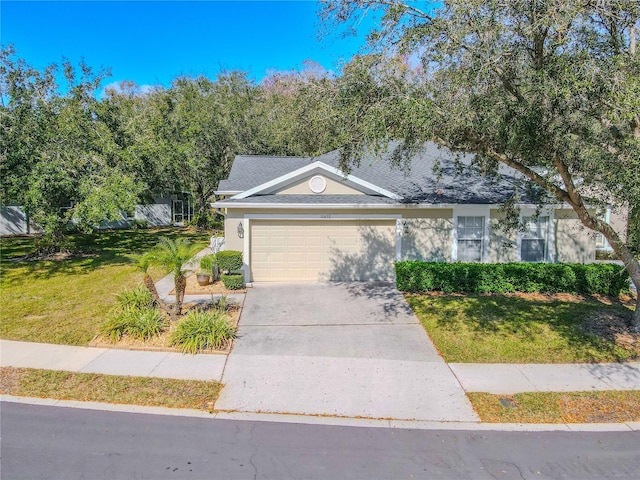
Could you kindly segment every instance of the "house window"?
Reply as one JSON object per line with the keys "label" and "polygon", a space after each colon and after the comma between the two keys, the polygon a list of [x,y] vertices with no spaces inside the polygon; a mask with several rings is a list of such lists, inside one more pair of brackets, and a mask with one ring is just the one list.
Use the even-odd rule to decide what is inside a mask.
{"label": "house window", "polygon": [[549,216],[541,216],[536,219],[533,217],[523,217],[524,230],[521,237],[521,248],[520,255],[521,261],[528,262],[544,262],[547,257],[547,243],[549,223]]}
{"label": "house window", "polygon": [[468,262],[482,262],[484,228],[485,218],[482,216],[459,216],[457,224],[457,260]]}

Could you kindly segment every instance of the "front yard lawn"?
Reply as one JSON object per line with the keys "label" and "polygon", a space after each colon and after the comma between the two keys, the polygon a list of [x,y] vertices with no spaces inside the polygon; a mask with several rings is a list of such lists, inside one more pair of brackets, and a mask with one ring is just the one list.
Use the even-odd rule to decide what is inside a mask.
{"label": "front yard lawn", "polygon": [[[103,231],[88,235],[77,234],[70,236],[73,248],[84,253],[56,259],[34,260],[22,258],[35,250],[35,237],[2,238],[0,253],[0,288],[2,304],[0,312],[0,337],[13,340],[76,345],[86,345],[95,335],[114,301],[114,294],[133,287],[141,281],[142,276],[133,263],[133,257],[153,248],[162,236],[188,238],[203,248],[208,244],[209,234],[173,228],[164,229]],[[154,278],[158,280],[163,273],[154,270]]]}
{"label": "front yard lawn", "polygon": [[442,355],[447,362],[480,363],[558,363],[613,362],[627,360],[638,356],[640,352],[638,343],[622,346],[619,341],[625,335],[595,335],[593,323],[604,316],[608,317],[601,323],[606,325],[610,318],[619,319],[629,315],[630,306],[625,306],[615,299],[605,298],[598,299],[561,295],[550,296],[537,294],[479,295],[456,295],[425,294],[421,295],[407,295],[407,300]]}
{"label": "front yard lawn", "polygon": [[[483,422],[496,423],[599,423],[632,422],[640,421],[640,391],[596,391],[592,392],[528,392],[508,396],[485,393],[467,393],[469,399]],[[503,405],[501,399],[507,406]]]}
{"label": "front yard lawn", "polygon": [[208,409],[218,397],[221,384],[215,381],[176,380],[172,379],[120,376],[22,368],[2,367],[0,371],[0,393],[11,395],[72,400],[180,408]]}

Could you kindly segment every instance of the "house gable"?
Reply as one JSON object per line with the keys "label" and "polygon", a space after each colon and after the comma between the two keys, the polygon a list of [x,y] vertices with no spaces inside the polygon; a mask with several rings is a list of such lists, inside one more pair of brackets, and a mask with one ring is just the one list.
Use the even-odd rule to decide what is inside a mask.
{"label": "house gable", "polygon": [[338,181],[325,175],[315,174],[304,178],[273,192],[275,195],[306,195],[310,194],[329,195],[365,195],[363,191],[354,187],[353,183],[342,180]]}
{"label": "house gable", "polygon": [[[270,195],[310,181],[314,177],[320,177],[326,182],[330,180],[335,184],[342,183],[353,190],[362,194],[382,196],[396,200],[400,200],[400,196],[390,191],[350,174],[345,174],[338,168],[331,166],[319,161],[315,162],[274,179],[249,189],[232,197],[235,200],[247,198],[256,195]],[[343,189],[343,194],[349,194],[353,196],[354,192],[345,193]],[[316,189],[325,191],[328,184],[323,188]],[[311,189],[305,193],[314,193]]]}

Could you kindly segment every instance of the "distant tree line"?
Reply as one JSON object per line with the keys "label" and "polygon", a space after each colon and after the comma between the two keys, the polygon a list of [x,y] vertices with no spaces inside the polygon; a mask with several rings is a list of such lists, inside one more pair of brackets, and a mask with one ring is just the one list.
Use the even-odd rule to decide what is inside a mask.
{"label": "distant tree line", "polygon": [[330,105],[323,101],[328,85],[334,81],[328,72],[309,62],[301,72],[273,73],[259,83],[250,80],[245,72],[222,72],[214,78],[181,76],[172,81],[168,88],[157,86],[144,91],[133,82],[123,81],[116,88],[101,88],[109,70],[96,70],[85,64],[74,65],[66,60],[39,70],[17,57],[14,47],[8,46],[0,52],[0,178],[0,203],[24,205],[32,220],[44,231],[45,244],[54,249],[62,245],[66,230],[72,219],[74,227],[87,231],[104,222],[119,219],[122,211],[131,211],[137,203],[151,201],[153,193],[167,191],[187,191],[194,197],[196,224],[206,226],[212,214],[209,204],[219,181],[228,175],[234,155],[239,154],[312,155],[338,148],[340,139],[335,133],[335,118]]}

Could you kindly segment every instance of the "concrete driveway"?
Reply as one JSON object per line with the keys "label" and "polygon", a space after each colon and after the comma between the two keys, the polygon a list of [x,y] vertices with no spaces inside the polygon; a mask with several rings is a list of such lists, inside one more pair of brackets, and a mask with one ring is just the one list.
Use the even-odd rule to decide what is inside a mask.
{"label": "concrete driveway", "polygon": [[361,283],[341,284],[257,284],[248,291],[240,322],[239,337],[227,361],[222,380],[225,385],[215,407],[220,410],[416,420],[451,421],[479,421],[456,378],[441,358],[401,294],[392,286]]}

